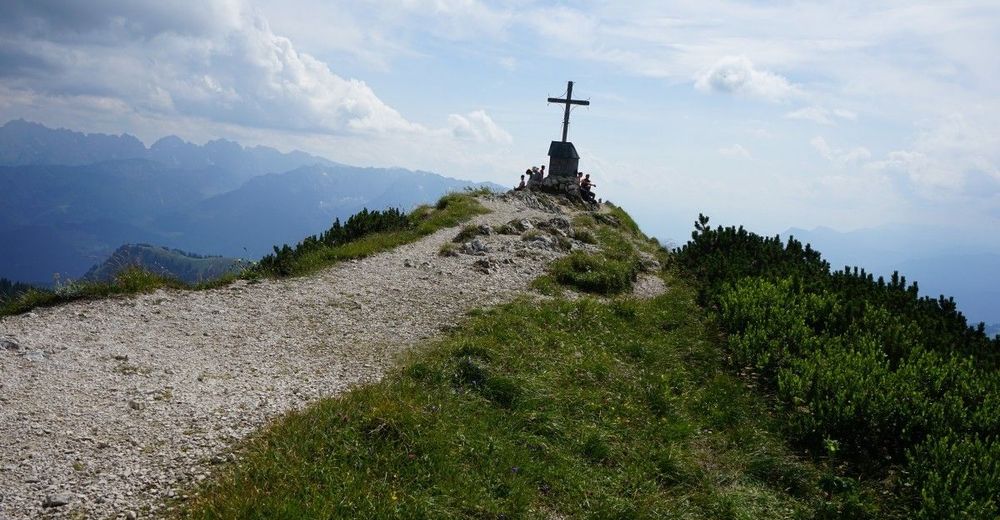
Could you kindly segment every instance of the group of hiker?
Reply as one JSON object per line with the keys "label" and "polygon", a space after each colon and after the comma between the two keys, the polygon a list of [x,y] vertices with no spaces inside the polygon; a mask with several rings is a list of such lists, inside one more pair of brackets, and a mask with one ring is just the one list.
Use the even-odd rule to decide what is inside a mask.
{"label": "group of hiker", "polygon": [[[513,189],[515,191],[525,190],[527,186],[541,183],[545,176],[545,165],[531,167],[521,176],[519,185]],[[592,189],[597,186],[590,180],[590,174],[585,174],[582,172],[576,172],[576,181],[579,187],[580,194],[586,201],[593,202],[597,201],[596,196]]]}

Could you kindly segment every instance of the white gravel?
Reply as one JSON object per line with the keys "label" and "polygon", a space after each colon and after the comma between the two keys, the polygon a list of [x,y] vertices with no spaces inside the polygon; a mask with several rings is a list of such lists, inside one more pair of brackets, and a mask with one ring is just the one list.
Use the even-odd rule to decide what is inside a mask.
{"label": "white gravel", "polygon": [[[242,282],[212,291],[162,291],[140,296],[71,304],[0,319],[0,519],[51,517],[141,517],[159,511],[165,499],[184,492],[191,482],[206,478],[213,465],[227,459],[233,443],[282,413],[354,385],[379,379],[399,351],[430,337],[460,319],[467,310],[512,300],[559,252],[508,234],[479,237],[492,250],[486,255],[438,256],[440,246],[455,237],[457,227],[438,232],[420,241],[360,261],[343,263],[308,277],[280,281]],[[551,220],[552,210],[523,197],[484,200],[492,212],[473,221],[495,227],[514,219]],[[476,269],[473,262],[493,259],[488,274]]]}

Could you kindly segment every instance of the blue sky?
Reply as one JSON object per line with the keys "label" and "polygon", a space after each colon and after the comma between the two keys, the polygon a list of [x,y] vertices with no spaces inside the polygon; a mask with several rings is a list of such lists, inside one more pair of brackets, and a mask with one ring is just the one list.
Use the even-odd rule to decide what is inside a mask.
{"label": "blue sky", "polygon": [[347,163],[431,170],[456,177],[513,185],[526,166],[545,163],[548,141],[559,137],[561,110],[544,99],[563,93],[566,80],[576,80],[575,95],[592,100],[592,107],[574,111],[570,135],[583,157],[580,168],[594,175],[601,195],[625,205],[649,233],[682,242],[699,211],[722,223],[740,223],[770,235],[792,227],[824,226],[844,230],[891,224],[925,225],[958,233],[972,229],[995,241],[1000,224],[1000,10],[998,2],[591,2],[484,2],[473,0],[298,1],[272,2],[249,0],[36,2],[5,1],[0,30],[0,119],[21,118],[90,132],[131,133],[148,142],[171,133],[196,142],[222,137],[286,149],[301,149]]}

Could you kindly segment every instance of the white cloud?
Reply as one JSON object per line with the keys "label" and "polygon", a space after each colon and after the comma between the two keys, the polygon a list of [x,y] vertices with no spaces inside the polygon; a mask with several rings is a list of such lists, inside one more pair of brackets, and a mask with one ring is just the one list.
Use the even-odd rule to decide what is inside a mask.
{"label": "white cloud", "polygon": [[855,147],[847,150],[833,147],[829,145],[823,137],[818,136],[809,141],[812,147],[824,158],[840,166],[856,165],[865,161],[871,158],[871,153],[866,147]]}
{"label": "white cloud", "polygon": [[756,68],[750,60],[744,56],[728,56],[721,59],[710,68],[696,78],[695,85],[699,90],[720,92],[747,96],[775,102],[784,100],[799,94],[799,88],[792,84],[785,78],[774,73]]}
{"label": "white cloud", "polygon": [[[347,133],[424,132],[386,104],[362,81],[343,78],[310,54],[298,51],[291,40],[274,33],[265,19],[227,0],[179,3],[169,16],[153,6],[148,13],[132,4],[100,4],[88,7],[89,25],[74,26],[78,21],[54,15],[36,5],[21,12],[23,25],[35,28],[7,35],[7,47],[20,54],[22,62],[44,64],[46,74],[24,74],[7,85],[12,89],[50,97],[101,97],[115,100],[157,116],[187,116],[251,127],[336,134]],[[65,42],[67,32],[75,31],[77,39]]]}
{"label": "white cloud", "polygon": [[744,159],[753,159],[750,151],[740,144],[733,144],[732,146],[724,147],[718,149],[718,153],[724,156],[741,158]]}
{"label": "white cloud", "polygon": [[852,121],[856,121],[858,116],[855,112],[849,110],[843,109],[832,109],[832,114],[840,118]]}
{"label": "white cloud", "polygon": [[914,142],[911,148],[892,151],[883,159],[867,163],[866,168],[870,171],[883,173],[904,181],[906,187],[925,199],[961,201],[967,205],[991,205],[1000,193],[1000,138],[988,130],[993,122],[981,116],[977,119],[957,114],[953,114],[925,124],[925,128]]}
{"label": "white cloud", "polygon": [[516,70],[518,63],[517,59],[512,56],[504,56],[499,59],[498,62],[499,65],[506,70],[512,72]]}
{"label": "white cloud", "polygon": [[819,124],[828,125],[832,125],[833,121],[830,117],[830,112],[822,107],[814,106],[809,106],[785,114],[785,117],[791,119],[807,120],[815,122]]}
{"label": "white cloud", "polygon": [[822,125],[831,125],[835,124],[835,119],[857,120],[856,113],[843,109],[839,109],[829,110],[821,106],[812,105],[784,114],[787,119],[809,120]]}
{"label": "white cloud", "polygon": [[476,110],[465,115],[453,114],[448,116],[449,129],[452,135],[458,139],[469,140],[481,143],[487,143],[510,144],[513,140],[511,135],[497,125],[489,115],[484,110]]}

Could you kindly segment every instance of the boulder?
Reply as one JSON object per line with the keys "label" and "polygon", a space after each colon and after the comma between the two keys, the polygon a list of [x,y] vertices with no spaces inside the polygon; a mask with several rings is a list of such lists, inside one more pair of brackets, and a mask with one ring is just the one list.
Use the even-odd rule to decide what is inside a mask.
{"label": "boulder", "polygon": [[73,499],[73,495],[66,493],[56,493],[56,494],[47,496],[42,502],[42,506],[45,508],[51,508],[64,506],[70,503]]}
{"label": "boulder", "polygon": [[462,251],[466,254],[475,255],[483,255],[487,254],[490,250],[488,246],[479,239],[477,238],[465,243],[464,243],[462,247]]}

